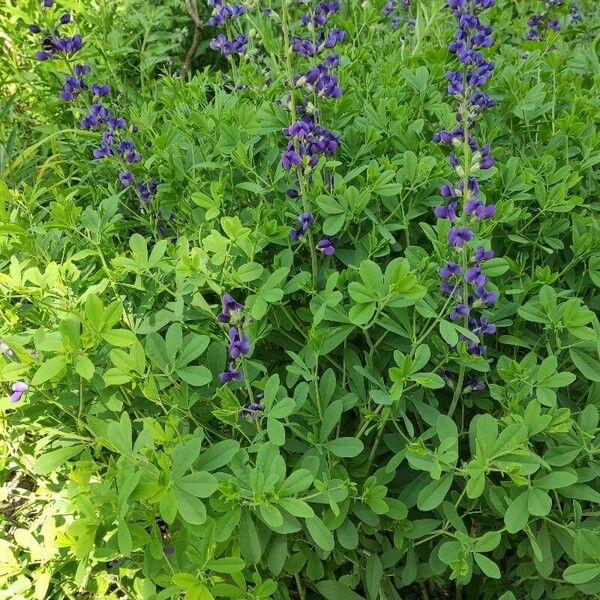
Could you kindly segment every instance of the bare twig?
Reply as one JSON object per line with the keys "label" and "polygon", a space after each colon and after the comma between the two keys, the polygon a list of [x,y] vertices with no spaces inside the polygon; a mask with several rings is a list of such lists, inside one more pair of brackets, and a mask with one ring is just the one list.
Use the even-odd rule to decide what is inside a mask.
{"label": "bare twig", "polygon": [[189,71],[194,57],[201,40],[203,24],[199,16],[197,8],[196,0],[185,0],[185,4],[187,11],[194,23],[195,27],[192,42],[186,54],[186,56],[180,72],[181,76],[185,76]]}

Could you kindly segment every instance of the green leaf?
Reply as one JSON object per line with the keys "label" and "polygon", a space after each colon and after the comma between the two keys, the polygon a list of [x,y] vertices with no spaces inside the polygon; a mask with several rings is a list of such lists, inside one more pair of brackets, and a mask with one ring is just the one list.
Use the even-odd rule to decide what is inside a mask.
{"label": "green leaf", "polygon": [[364,600],[364,597],[362,597],[345,585],[339,582],[331,580],[323,580],[316,584],[317,589],[325,600]]}
{"label": "green leaf", "polygon": [[422,511],[431,511],[441,504],[451,487],[453,480],[453,474],[450,473],[443,476],[439,480],[434,480],[424,487],[419,493],[417,500],[417,507]]}
{"label": "green leaf", "polygon": [[207,569],[218,573],[230,574],[242,571],[245,567],[245,563],[240,557],[223,557],[225,558],[216,559],[209,561],[206,566]]}
{"label": "green leaf", "polygon": [[314,511],[310,505],[301,499],[289,497],[284,497],[279,499],[279,506],[294,516],[301,518],[312,518],[314,515]]}
{"label": "green leaf", "polygon": [[66,367],[66,362],[64,356],[56,356],[47,360],[38,368],[31,381],[31,385],[35,387],[39,386],[47,381],[56,377],[64,371]]}
{"label": "green leaf", "polygon": [[262,554],[262,549],[256,528],[249,514],[245,511],[243,511],[241,517],[239,527],[239,538],[240,548],[242,555],[249,564],[259,564]]}
{"label": "green leaf", "polygon": [[375,313],[376,307],[377,306],[375,302],[369,302],[371,303],[357,304],[351,307],[348,316],[351,322],[356,325],[363,325],[368,323]]}
{"label": "green leaf", "polygon": [[42,475],[48,474],[67,462],[70,459],[84,450],[85,446],[81,445],[77,445],[73,446],[70,446],[51,451],[37,458],[35,461],[32,469],[35,474]]}
{"label": "green leaf", "polygon": [[205,506],[199,499],[176,485],[173,490],[177,510],[185,522],[195,525],[201,525],[205,523],[207,518]]}
{"label": "green leaf", "polygon": [[527,524],[529,516],[528,507],[528,492],[524,491],[512,501],[504,516],[504,521],[506,528],[509,533],[516,533],[524,528]]}
{"label": "green leaf", "polygon": [[551,511],[552,505],[552,500],[546,491],[535,488],[531,488],[528,493],[528,503],[527,505],[529,514],[536,516],[546,516]]}
{"label": "green leaf", "polygon": [[491,552],[500,544],[501,540],[501,532],[488,531],[484,534],[478,539],[476,541],[474,545],[474,550],[477,552]]}
{"label": "green leaf", "polygon": [[117,347],[130,347],[138,340],[135,334],[129,330],[123,329],[113,329],[102,334],[102,338],[110,344]]}
{"label": "green leaf", "polygon": [[286,494],[289,495],[296,494],[310,488],[314,478],[312,474],[309,470],[300,468],[301,469],[294,470],[285,481],[282,487],[284,488]]}
{"label": "green leaf", "polygon": [[177,488],[179,488],[187,493],[199,498],[206,498],[212,495],[218,488],[218,483],[216,478],[208,472],[195,472],[176,480],[175,484]]}
{"label": "green leaf", "polygon": [[499,579],[501,575],[498,565],[493,561],[488,558],[482,554],[476,552],[472,554],[475,560],[475,561],[485,575],[494,579]]}
{"label": "green leaf", "polygon": [[267,525],[272,528],[277,528],[282,526],[284,522],[283,516],[279,510],[275,506],[271,505],[261,505],[259,508],[260,515]]}
{"label": "green leaf", "polygon": [[596,382],[600,382],[600,362],[572,347],[569,351],[571,358],[577,368],[584,376],[588,380]]}
{"label": "green leaf", "polygon": [[74,364],[75,370],[81,377],[89,381],[93,377],[95,370],[94,364],[92,362],[89,358],[85,356],[80,355],[75,358]]}
{"label": "green leaf", "polygon": [[563,573],[563,578],[568,582],[575,585],[579,585],[587,583],[599,576],[600,576],[600,563],[582,563],[580,564],[572,565],[566,568]]}
{"label": "green leaf", "polygon": [[213,471],[229,463],[230,461],[239,449],[239,443],[234,440],[224,440],[210,446],[210,447],[202,452],[196,464],[199,470],[208,471]]}
{"label": "green leaf", "polygon": [[440,333],[445,342],[451,347],[457,346],[459,340],[459,336],[457,331],[455,327],[449,322],[444,320],[440,320],[439,327]]}
{"label": "green leaf", "polygon": [[311,537],[317,546],[318,546],[323,550],[327,552],[333,551],[335,545],[333,534],[316,515],[314,517],[305,520],[306,526]]}
{"label": "green leaf", "polygon": [[376,600],[379,596],[384,570],[380,558],[375,554],[371,554],[366,561],[365,574],[365,580],[368,598],[371,600]]}
{"label": "green leaf", "polygon": [[121,415],[119,422],[109,422],[107,429],[107,436],[109,440],[114,446],[116,450],[122,454],[127,454],[132,452],[132,425],[128,413],[124,412]]}
{"label": "green leaf", "polygon": [[570,486],[576,483],[578,479],[577,475],[573,473],[565,471],[557,471],[535,479],[533,483],[535,487],[543,489],[556,489]]}
{"label": "green leaf", "polygon": [[120,521],[118,527],[117,534],[119,550],[120,553],[125,556],[130,556],[132,549],[132,543],[131,534],[128,525],[124,521]]}
{"label": "green leaf", "polygon": [[324,446],[336,456],[351,458],[360,454],[364,448],[364,445],[362,441],[356,438],[348,437],[341,437],[326,443]]}
{"label": "green leaf", "polygon": [[175,369],[177,374],[183,381],[193,386],[200,387],[209,383],[213,377],[211,372],[206,366],[188,366]]}

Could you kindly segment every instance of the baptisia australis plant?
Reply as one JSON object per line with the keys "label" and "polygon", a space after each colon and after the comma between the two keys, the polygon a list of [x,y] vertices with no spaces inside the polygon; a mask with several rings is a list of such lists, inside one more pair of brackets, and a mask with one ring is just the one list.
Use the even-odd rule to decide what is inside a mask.
{"label": "baptisia australis plant", "polygon": [[40,34],[42,49],[35,54],[39,61],[55,60],[67,65],[68,72],[59,95],[66,103],[78,100],[86,107],[86,112],[79,122],[80,129],[91,130],[101,133],[101,144],[92,150],[92,155],[95,160],[110,159],[115,162],[119,171],[118,180],[123,189],[135,185],[138,197],[143,206],[151,202],[157,190],[157,182],[152,178],[144,177],[144,168],[132,166],[141,164],[143,158],[130,136],[138,131],[135,126],[130,126],[128,131],[125,118],[112,113],[106,101],[111,95],[110,87],[102,83],[94,83],[90,85],[86,79],[91,74],[91,67],[86,64],[71,64],[71,57],[83,47],[82,35],[60,36],[60,26],[72,23],[72,15],[65,13],[57,19],[53,18],[54,0],[46,0],[42,3],[45,25],[32,24],[28,26],[30,33]]}
{"label": "baptisia australis plant", "polygon": [[[307,196],[307,191],[312,182],[312,173],[322,156],[331,158],[339,148],[340,137],[321,123],[321,113],[319,106],[322,101],[339,99],[343,93],[336,72],[340,64],[340,56],[331,52],[347,35],[339,28],[330,26],[330,18],[341,9],[339,1],[318,1],[304,0],[299,3],[303,11],[299,19],[300,33],[290,37],[290,17],[287,0],[281,0],[281,17],[288,84],[290,88],[287,102],[291,123],[282,133],[289,139],[281,157],[281,165],[286,170],[295,172],[297,182],[295,187],[288,190],[288,197],[301,200],[303,211],[298,218],[301,227],[291,229],[290,236],[293,241],[300,241],[306,236],[310,245],[313,281],[316,276],[316,251],[329,256],[335,253],[337,239],[325,236],[315,245],[311,228],[314,218],[311,212]],[[308,66],[298,73],[293,73],[292,56],[309,61],[322,56],[319,62]],[[300,99],[295,96],[299,93],[303,94]]]}
{"label": "baptisia australis plant", "polygon": [[[484,24],[480,17],[482,11],[494,5],[495,0],[448,0],[448,7],[453,10],[459,26],[449,47],[460,63],[460,69],[447,71],[448,85],[447,92],[455,100],[457,108],[456,117],[458,124],[453,130],[442,130],[434,136],[434,141],[451,146],[449,161],[459,180],[441,185],[440,193],[447,201],[437,206],[434,211],[438,218],[449,221],[447,240],[453,257],[440,269],[441,291],[449,297],[449,303],[453,305],[449,317],[470,330],[478,341],[462,336],[468,352],[477,356],[485,356],[486,348],[482,341],[483,336],[495,333],[496,328],[481,312],[495,303],[498,298],[497,292],[490,287],[484,271],[484,263],[495,255],[478,237],[479,224],[483,221],[495,217],[495,205],[484,202],[476,172],[491,168],[495,162],[488,144],[480,145],[475,133],[477,121],[483,111],[495,105],[495,101],[481,89],[491,77],[495,64],[486,60],[482,50],[493,45],[492,28]],[[472,380],[463,388],[465,370],[461,365],[450,410],[452,415],[461,394],[483,388],[482,382]]]}

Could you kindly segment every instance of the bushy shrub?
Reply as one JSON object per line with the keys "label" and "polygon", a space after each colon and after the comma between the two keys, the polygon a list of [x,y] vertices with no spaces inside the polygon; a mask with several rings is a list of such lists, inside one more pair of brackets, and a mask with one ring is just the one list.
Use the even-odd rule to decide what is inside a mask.
{"label": "bushy shrub", "polygon": [[1,426],[0,598],[272,599],[331,600],[582,598],[600,595],[599,466],[600,346],[599,106],[598,8],[594,2],[458,0],[208,2],[141,2],[137,0],[9,2],[1,8],[4,88],[0,92],[0,338]]}

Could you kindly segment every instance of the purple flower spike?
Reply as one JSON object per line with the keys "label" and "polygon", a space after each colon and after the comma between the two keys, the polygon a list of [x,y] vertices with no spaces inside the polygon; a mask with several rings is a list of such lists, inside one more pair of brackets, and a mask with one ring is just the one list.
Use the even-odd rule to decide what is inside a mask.
{"label": "purple flower spike", "polygon": [[12,393],[9,400],[14,403],[18,402],[25,393],[29,390],[29,386],[25,382],[18,381],[12,384],[11,389]]}

